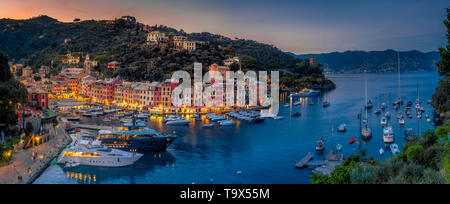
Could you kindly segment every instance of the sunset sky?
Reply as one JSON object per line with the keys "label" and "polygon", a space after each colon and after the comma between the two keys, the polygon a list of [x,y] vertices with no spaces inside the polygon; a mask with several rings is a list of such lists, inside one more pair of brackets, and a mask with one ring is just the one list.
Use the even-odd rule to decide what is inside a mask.
{"label": "sunset sky", "polygon": [[244,0],[130,0],[124,1],[112,0],[0,0],[0,18],[24,19],[43,14],[57,19],[61,21],[72,21],[75,17],[83,20],[94,19],[111,19],[125,15],[135,16],[140,22],[151,25],[162,24],[189,32],[210,32],[227,36],[256,40],[262,42],[272,44],[285,51],[289,51],[300,54],[352,50],[381,50],[388,49],[432,51],[446,44],[445,29],[443,22],[446,14],[445,8],[450,6],[449,0],[379,0],[375,1],[347,0]]}

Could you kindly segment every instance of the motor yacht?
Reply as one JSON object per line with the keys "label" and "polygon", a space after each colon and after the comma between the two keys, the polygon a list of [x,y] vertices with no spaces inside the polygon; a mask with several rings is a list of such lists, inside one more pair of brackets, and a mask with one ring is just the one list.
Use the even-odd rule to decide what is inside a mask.
{"label": "motor yacht", "polygon": [[64,151],[61,154],[57,160],[58,163],[63,164],[70,166],[76,165],[76,164],[88,166],[113,167],[120,167],[132,165],[144,155],[133,152],[128,152],[116,149],[113,149],[102,145],[100,141],[78,140],[76,145],[70,146]]}

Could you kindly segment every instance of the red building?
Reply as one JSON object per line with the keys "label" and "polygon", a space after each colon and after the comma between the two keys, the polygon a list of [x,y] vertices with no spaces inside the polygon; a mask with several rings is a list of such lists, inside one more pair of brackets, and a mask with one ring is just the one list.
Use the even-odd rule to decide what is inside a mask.
{"label": "red building", "polygon": [[42,109],[48,109],[48,95],[49,93],[41,89],[35,87],[31,87],[27,89],[28,91],[28,102],[30,105],[31,106]]}
{"label": "red building", "polygon": [[108,103],[110,103],[114,101],[114,91],[115,87],[121,83],[121,82],[117,80],[105,81],[100,80],[95,82],[90,85],[90,92],[88,92],[88,95],[93,98],[95,98],[97,102]]}

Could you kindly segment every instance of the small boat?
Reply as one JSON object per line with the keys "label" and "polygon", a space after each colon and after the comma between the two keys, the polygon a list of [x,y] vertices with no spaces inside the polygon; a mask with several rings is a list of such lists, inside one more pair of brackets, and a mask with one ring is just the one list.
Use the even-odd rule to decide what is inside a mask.
{"label": "small boat", "polygon": [[430,118],[426,118],[426,121],[429,123],[431,123],[431,119]]}
{"label": "small boat", "polygon": [[381,147],[379,151],[381,156],[382,155],[384,154],[384,149],[382,148]]}
{"label": "small boat", "polygon": [[290,106],[290,104],[284,104],[284,105],[285,108],[289,108]]}
{"label": "small boat", "polygon": [[144,120],[148,119],[149,115],[145,114],[139,114],[135,117],[139,119],[144,119]]}
{"label": "small boat", "polygon": [[430,99],[428,100],[427,101],[428,104],[432,104],[432,100]]}
{"label": "small boat", "polygon": [[133,121],[134,120],[130,119],[124,118],[126,119],[121,119],[120,122],[123,123],[132,123]]}
{"label": "small boat", "polygon": [[413,105],[412,101],[408,101],[407,106],[407,107],[411,107]]}
{"label": "small boat", "polygon": [[324,140],[321,138],[319,138],[316,144],[316,151],[320,151],[324,150],[325,146],[325,140]]}
{"label": "small boat", "polygon": [[285,118],[282,116],[273,116],[273,119],[276,120],[282,120]]}
{"label": "small boat", "polygon": [[300,117],[301,115],[302,114],[298,112],[296,113],[291,114],[291,117]]}
{"label": "small boat", "polygon": [[412,114],[408,114],[408,118],[412,119],[413,118]]}
{"label": "small boat", "polygon": [[396,144],[391,144],[390,146],[392,154],[395,155],[399,154],[400,152],[399,146]]}
{"label": "small boat", "polygon": [[80,163],[76,162],[66,162],[64,166],[64,168],[71,168],[80,166]]}
{"label": "small boat", "polygon": [[206,124],[201,126],[203,127],[201,128],[213,128],[214,126],[214,124]]}
{"label": "small boat", "polygon": [[355,142],[355,138],[353,136],[349,141],[350,144],[353,144]]}
{"label": "small boat", "polygon": [[327,107],[331,104],[327,101],[324,101],[322,104],[322,107]]}
{"label": "small boat", "polygon": [[207,113],[206,118],[214,122],[216,122],[221,120],[225,120],[228,118],[219,115],[213,114],[208,114]]}
{"label": "small boat", "polygon": [[236,125],[236,122],[228,120],[224,120],[216,122],[221,126],[231,126]]}
{"label": "small boat", "polygon": [[373,105],[370,99],[366,104],[365,107],[367,109],[372,109],[373,107]]}
{"label": "small boat", "polygon": [[389,111],[385,113],[384,118],[385,116],[388,120],[391,116],[391,113]]}
{"label": "small boat", "polygon": [[378,115],[379,114],[381,113],[381,109],[379,108],[378,108],[373,112]]}
{"label": "small boat", "polygon": [[398,106],[403,104],[403,100],[401,98],[397,98],[393,103],[393,105],[398,105]]}
{"label": "small boat", "polygon": [[412,128],[407,128],[405,131],[405,139],[408,140],[412,140],[416,138],[414,132]]}
{"label": "small boat", "polygon": [[296,102],[292,105],[296,106],[301,105],[301,102],[299,101]]}
{"label": "small boat", "polygon": [[399,107],[396,103],[396,105],[394,105],[394,109],[397,110],[398,110]]}
{"label": "small boat", "polygon": [[398,113],[396,117],[398,118],[396,119],[400,119],[404,117],[403,116],[401,113]]}
{"label": "small boat", "polygon": [[419,120],[422,119],[422,115],[420,114],[418,114],[417,117]]}
{"label": "small boat", "polygon": [[420,108],[420,104],[417,103],[415,106],[416,111],[417,110],[420,110],[421,106]]}
{"label": "small boat", "polygon": [[399,124],[401,125],[405,125],[405,120],[403,118],[399,118],[401,119],[398,119]]}
{"label": "small boat", "polygon": [[343,146],[341,144],[337,144],[336,149],[336,150],[340,152],[341,151],[342,151]]}
{"label": "small boat", "polygon": [[163,123],[168,123],[166,122],[172,121],[181,120],[181,117],[174,115],[168,115],[167,117],[163,118]]}
{"label": "small boat", "polygon": [[386,103],[383,102],[380,106],[381,109],[383,110],[387,108],[387,107]]}
{"label": "small boat", "polygon": [[123,118],[124,116],[124,114],[117,114],[113,116],[116,118]]}
{"label": "small boat", "polygon": [[382,117],[380,121],[380,124],[383,126],[387,125],[387,118],[386,117]]}
{"label": "small boat", "polygon": [[345,132],[346,130],[346,124],[342,124],[338,126],[338,132]]}

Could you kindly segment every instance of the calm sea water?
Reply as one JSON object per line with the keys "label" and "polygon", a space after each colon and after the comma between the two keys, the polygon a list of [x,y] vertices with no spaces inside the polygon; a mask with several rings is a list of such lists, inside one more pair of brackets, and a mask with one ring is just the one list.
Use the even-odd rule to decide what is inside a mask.
{"label": "calm sea water", "polygon": [[[294,167],[296,162],[309,152],[314,152],[316,139],[321,136],[327,140],[327,148],[325,154],[338,143],[343,145],[343,153],[348,156],[357,152],[360,146],[348,142],[351,137],[359,138],[359,121],[357,117],[364,103],[364,91],[365,77],[368,81],[368,95],[376,107],[383,101],[387,101],[392,117],[390,123],[393,127],[396,134],[395,141],[401,147],[404,143],[404,128],[411,127],[417,133],[433,128],[424,118],[419,121],[414,115],[413,119],[406,118],[406,127],[400,127],[396,121],[395,116],[397,112],[393,110],[392,102],[399,94],[407,100],[415,101],[417,94],[417,85],[419,85],[419,94],[427,114],[432,116],[432,107],[425,102],[431,98],[438,84],[438,78],[436,73],[404,73],[401,77],[401,88],[399,93],[397,74],[338,75],[328,76],[336,83],[337,88],[313,100],[316,105],[309,105],[305,100],[303,105],[290,108],[280,107],[280,114],[286,119],[278,121],[267,119],[265,123],[259,124],[249,124],[239,121],[236,127],[201,129],[202,122],[196,121],[194,125],[183,127],[167,127],[158,120],[149,120],[149,127],[169,134],[175,132],[178,136],[177,140],[168,148],[167,152],[147,154],[138,162],[142,165],[122,168],[79,167],[66,169],[56,164],[50,166],[34,183],[121,183],[125,184],[136,183],[180,183],[184,184],[199,183],[211,184],[218,183],[262,183],[266,184],[279,183],[310,183],[309,176],[311,169],[298,170]],[[373,133],[372,139],[366,143],[362,143],[361,148],[367,149],[367,156],[383,160],[393,155],[387,150],[383,157],[379,155],[379,149],[384,146],[381,135],[380,116],[374,115],[372,109],[369,113],[369,123]],[[347,133],[336,133],[337,125],[347,123]],[[328,108],[321,108],[321,102],[324,98],[332,103]],[[302,116],[298,118],[289,118],[290,112],[301,112]],[[84,122],[97,123],[97,119],[83,119]],[[315,158],[320,158],[324,156],[315,152]],[[331,134],[332,126],[335,131]]]}

